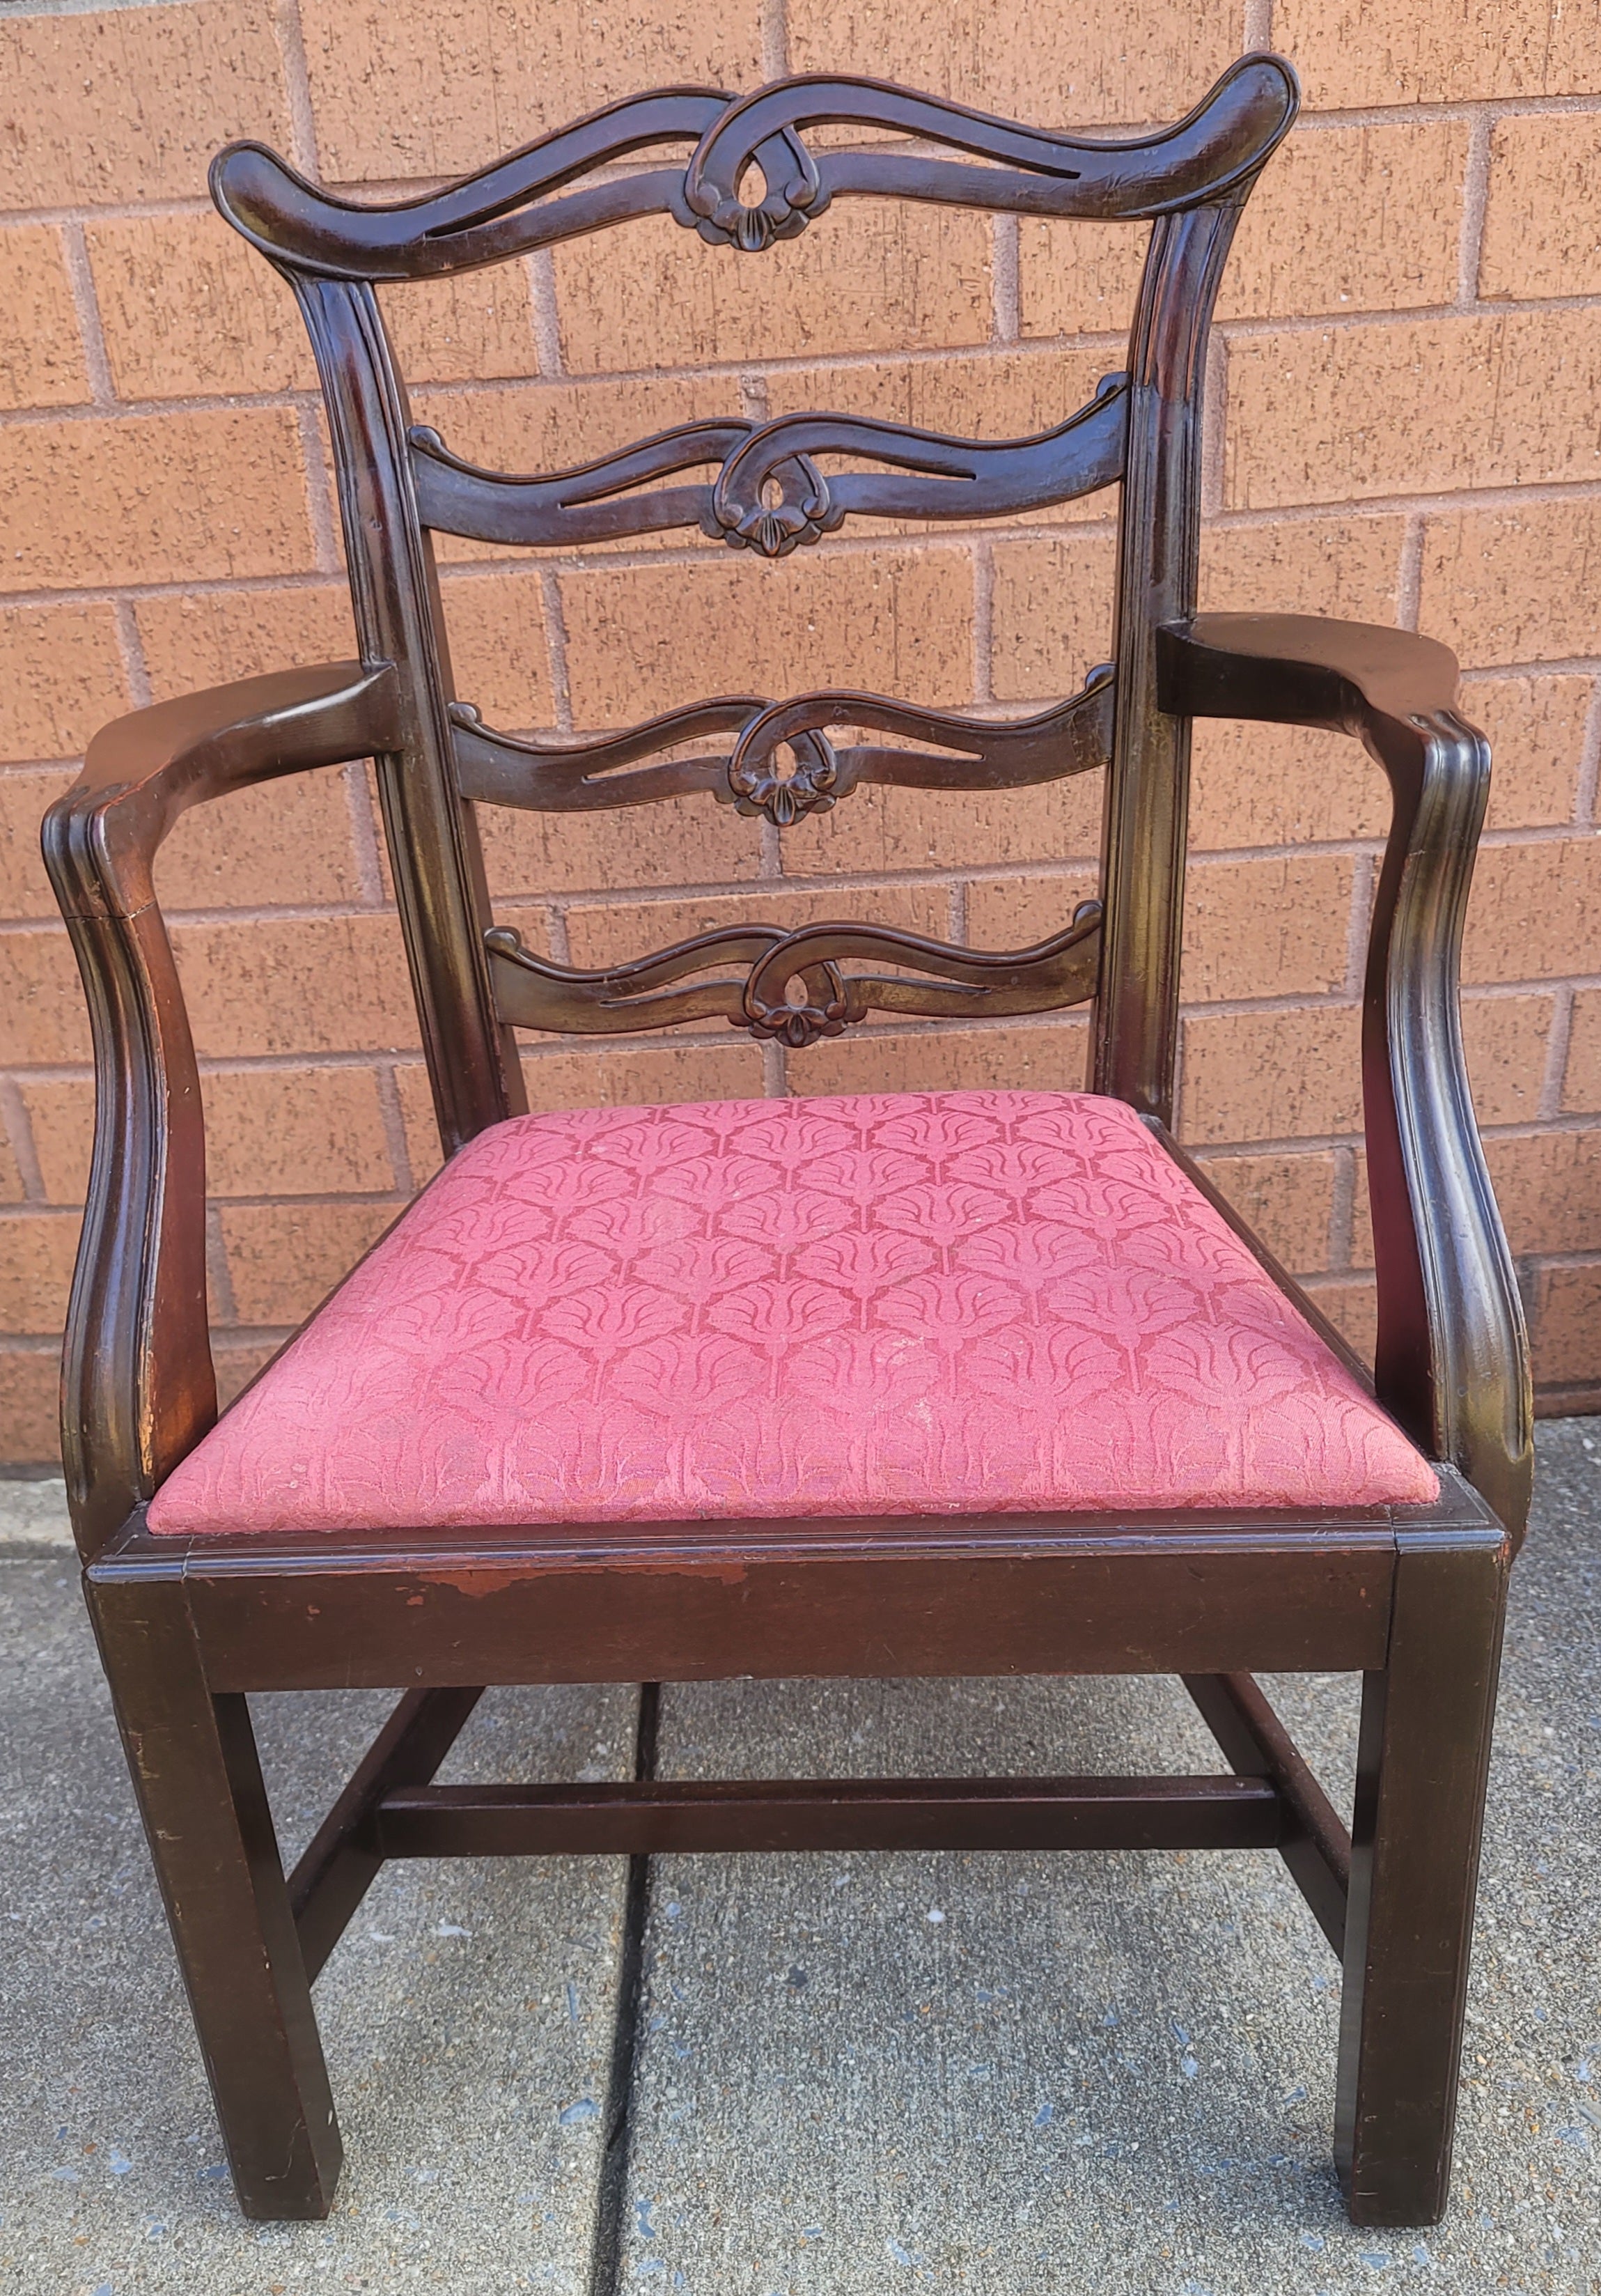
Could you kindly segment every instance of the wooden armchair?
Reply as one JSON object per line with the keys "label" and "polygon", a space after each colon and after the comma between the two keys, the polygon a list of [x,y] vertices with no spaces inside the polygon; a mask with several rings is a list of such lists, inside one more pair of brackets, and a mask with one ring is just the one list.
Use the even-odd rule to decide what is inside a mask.
{"label": "wooden armchair", "polygon": [[[214,166],[217,205],[293,286],[315,347],[333,444],[362,661],[254,678],[129,716],[102,732],[44,835],[93,1011],[99,1092],[93,1178],[65,1349],[63,1444],[86,1587],[244,2211],[260,2218],[325,2214],[341,2151],[310,2000],[313,1980],[383,1859],[420,1856],[737,1849],[1255,1847],[1279,1851],[1344,1967],[1338,2164],[1358,2223],[1424,2224],[1445,2207],[1467,1953],[1507,1568],[1526,1516],[1531,1406],[1517,1296],[1472,1115],[1458,1030],[1458,948],[1490,767],[1486,742],[1454,714],[1454,658],[1421,636],[1307,619],[1195,614],[1201,393],[1209,315],[1238,215],[1297,102],[1287,65],[1246,58],[1175,127],[1127,143],[1074,140],[871,82],[802,77],[744,99],[677,88],[621,102],[425,199],[365,207],[323,193],[258,144],[234,145]],[[690,424],[576,470],[511,478],[475,468],[410,420],[373,287],[479,266],[641,215],[668,212],[727,260],[770,260],[833,199],[871,194],[1153,226],[1127,369],[1044,436],[992,444],[829,414]],[[429,531],[543,545],[691,527],[772,559],[865,513],[935,519],[1008,513],[1122,484],[1115,659],[1058,706],[1003,724],[845,691],[682,705],[623,735],[527,742],[494,731],[453,692]],[[373,758],[446,1168],[238,1402],[218,1420],[205,1314],[202,1115],[194,1054],[151,873],[154,850],[184,808],[274,775]],[[1355,734],[1390,778],[1395,812],[1371,928],[1362,1065],[1380,1292],[1374,1382],[1171,1140],[1190,719],[1200,714],[1333,727]],[[1104,766],[1104,882],[1050,940],[998,954],[853,922],[714,932],[604,972],[539,957],[489,919],[474,822],[481,803],[576,812],[700,790],[782,826],[874,781],[990,794]],[[1229,1766],[1220,1776],[684,1784],[566,1786],[433,1784],[483,1685],[614,1681],[696,1678],[1179,1672]],[[799,1048],[878,1012],[1008,1015],[1094,1000],[1094,1092],[961,1093],[525,1115],[514,1029],[634,1030],[711,1015]],[[401,1691],[396,1711],[286,1882],[245,1703],[249,1691],[363,1685]],[[1253,1669],[1362,1670],[1360,1780],[1349,1836],[1254,1682]],[[842,124],[913,139],[812,154],[804,130]],[[688,165],[592,172],[661,144],[692,147]]]}

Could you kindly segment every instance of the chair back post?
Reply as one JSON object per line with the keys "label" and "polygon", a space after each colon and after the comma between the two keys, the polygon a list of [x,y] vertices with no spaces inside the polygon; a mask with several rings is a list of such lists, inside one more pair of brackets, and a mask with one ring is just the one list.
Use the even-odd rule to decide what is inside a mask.
{"label": "chair back post", "polygon": [[411,413],[371,283],[319,276],[278,262],[296,294],[311,338],[329,419],[353,603],[363,661],[396,664],[402,747],[375,759],[380,802],[406,953],[444,1150],[448,1156],[486,1126],[526,1107],[514,1033],[495,1016],[483,939],[491,918],[479,840],[471,807],[458,792],[448,709],[454,691],[430,541],[420,521],[407,442]]}
{"label": "chair back post", "polygon": [[1156,631],[1162,624],[1194,614],[1197,596],[1203,441],[1203,398],[1209,326],[1221,272],[1253,176],[1218,199],[1157,219],[1144,269],[1131,349],[1131,402],[1116,573],[1116,707],[1105,805],[1102,854],[1103,959],[1095,1022],[1094,1086],[1170,1125],[1172,1119],[1189,777],[1190,720],[1162,710],[1156,691]]}

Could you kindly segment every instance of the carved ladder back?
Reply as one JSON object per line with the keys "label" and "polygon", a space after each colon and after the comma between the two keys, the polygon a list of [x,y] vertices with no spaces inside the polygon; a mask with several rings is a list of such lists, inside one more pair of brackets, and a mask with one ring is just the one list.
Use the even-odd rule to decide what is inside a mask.
{"label": "carved ladder back", "polygon": [[[290,281],[308,325],[328,408],[363,662],[396,665],[396,747],[376,762],[405,942],[446,1152],[523,1103],[512,1028],[627,1032],[712,1014],[799,1046],[881,1010],[926,1014],[1019,1013],[1097,999],[1096,1086],[1165,1119],[1172,1096],[1189,724],[1157,708],[1155,629],[1195,610],[1205,340],[1239,209],[1296,110],[1294,74],[1278,58],[1247,56],[1175,127],[1127,142],[1082,142],[874,82],[808,75],[734,101],[707,90],[668,89],[615,104],[436,194],[388,206],[360,206],[318,191],[260,144],[230,146],[212,168],[217,207]],[[509,477],[463,463],[432,430],[413,426],[374,288],[475,268],[636,217],[666,212],[715,246],[756,255],[799,233],[837,197],[869,194],[1153,226],[1126,372],[1105,379],[1090,405],[1039,438],[986,443],[827,413],[687,424],[572,471]],[[999,724],[857,693],[722,697],[681,707],[618,736],[527,742],[494,731],[454,693],[429,537],[435,530],[499,544],[566,546],[682,527],[775,559],[862,514],[970,521],[1056,504],[1115,483],[1122,484],[1114,658],[1070,698],[1031,718]],[[1102,891],[1049,940],[1021,952],[976,952],[867,924],[727,929],[600,972],[538,959],[491,921],[472,807],[482,800],[556,812],[615,807],[705,790],[781,826],[873,781],[936,789],[1002,790],[1107,766]],[[801,131],[821,126],[897,130],[915,146],[810,153]],[[690,164],[578,180],[653,144],[693,145]],[[752,168],[764,186],[758,204],[739,196]],[[853,958],[889,969],[850,974]]]}

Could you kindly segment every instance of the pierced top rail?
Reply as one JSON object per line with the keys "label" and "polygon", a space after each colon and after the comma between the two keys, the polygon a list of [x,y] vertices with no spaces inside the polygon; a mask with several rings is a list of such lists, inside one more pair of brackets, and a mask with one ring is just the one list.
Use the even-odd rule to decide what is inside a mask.
{"label": "pierced top rail", "polygon": [[[471,269],[645,214],[667,213],[709,241],[753,252],[798,233],[837,196],[891,195],[994,209],[1097,219],[1148,219],[1218,198],[1257,171],[1288,129],[1299,102],[1295,74],[1284,60],[1264,53],[1238,60],[1192,111],[1168,129],[1126,140],[1088,140],[1019,124],[875,80],[808,74],[778,82],[740,100],[706,89],[670,88],[614,103],[433,194],[387,204],[360,204],[314,187],[264,144],[233,144],[213,162],[210,185],[219,210],[254,244],[282,265],[314,275],[372,282],[418,278]],[[823,124],[894,130],[971,155],[981,166],[892,150],[811,154],[799,131]],[[581,177],[656,144],[694,144],[689,167],[643,170],[553,196]],[[764,176],[764,199],[749,207],[738,197],[741,177],[753,164]]]}

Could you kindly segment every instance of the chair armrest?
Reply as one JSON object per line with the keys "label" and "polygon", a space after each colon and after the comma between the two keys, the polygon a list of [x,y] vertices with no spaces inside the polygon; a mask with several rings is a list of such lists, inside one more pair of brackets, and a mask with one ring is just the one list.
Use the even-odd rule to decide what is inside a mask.
{"label": "chair armrest", "polygon": [[1518,1541],[1526,1523],[1531,1475],[1532,1406],[1527,1340],[1515,1279],[1479,1139],[1463,1057],[1458,990],[1462,930],[1490,779],[1489,742],[1455,712],[1458,666],[1449,648],[1412,633],[1304,617],[1208,614],[1158,632],[1158,700],[1168,712],[1330,728],[1358,737],[1388,775],[1393,810],[1370,931],[1363,1006],[1361,1075],[1379,1301],[1376,1380],[1379,1397],[1424,1449],[1460,1467]]}
{"label": "chair armrest", "polygon": [[62,1451],[76,1534],[86,1561],[99,1550],[213,1422],[217,1406],[206,1314],[204,1136],[198,1070],[183,995],[151,878],[155,852],[180,815],[196,803],[281,775],[379,753],[396,745],[393,671],[349,663],[252,678],[125,716],[94,737],[79,782],[48,810],[41,832],[45,858],[78,958],[89,1005],[96,1074],[96,1119],[86,1209],[68,1313],[62,1379]]}

